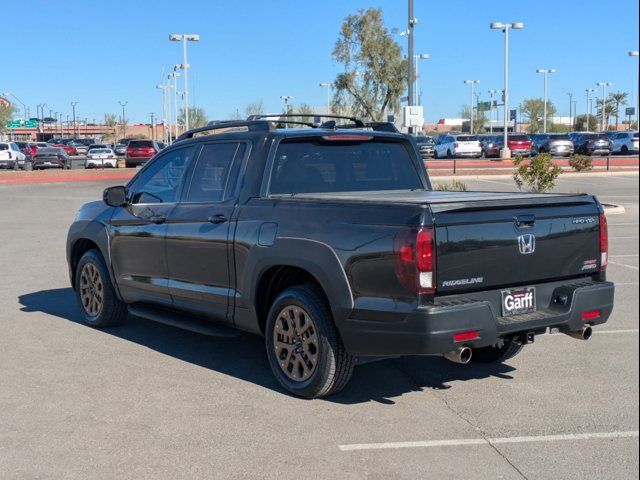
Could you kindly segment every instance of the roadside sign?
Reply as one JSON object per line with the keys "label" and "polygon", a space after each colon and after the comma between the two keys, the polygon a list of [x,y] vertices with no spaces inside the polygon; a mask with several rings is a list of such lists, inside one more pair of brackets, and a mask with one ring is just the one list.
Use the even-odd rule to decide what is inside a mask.
{"label": "roadside sign", "polygon": [[13,129],[22,127],[21,126],[22,121],[12,121],[7,123],[7,128]]}
{"label": "roadside sign", "polygon": [[628,116],[634,116],[635,114],[635,107],[626,107],[625,111],[625,115]]}
{"label": "roadside sign", "polygon": [[517,111],[516,109],[512,109],[511,111],[510,109],[510,120],[516,120]]}
{"label": "roadside sign", "polygon": [[487,111],[491,109],[492,107],[492,105],[490,101],[485,101],[487,102],[479,102],[478,105],[478,110],[481,111]]}
{"label": "roadside sign", "polygon": [[36,128],[37,126],[37,121],[33,120],[27,120],[24,124],[25,128]]}
{"label": "roadside sign", "polygon": [[403,108],[404,118],[404,127],[422,127],[424,123],[423,110],[423,106],[407,106]]}

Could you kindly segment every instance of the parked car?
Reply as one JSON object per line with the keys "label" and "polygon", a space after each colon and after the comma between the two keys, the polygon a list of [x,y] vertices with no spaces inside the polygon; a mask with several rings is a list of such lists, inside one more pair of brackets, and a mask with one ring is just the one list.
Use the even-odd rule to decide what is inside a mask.
{"label": "parked car", "polygon": [[[512,155],[516,156],[517,155],[527,157],[531,156],[532,147],[532,143],[531,139],[528,135],[510,134],[508,137],[508,147]],[[500,137],[500,141],[503,145],[504,139]]]}
{"label": "parked car", "polygon": [[24,154],[26,158],[26,161],[30,161],[34,152],[29,142],[15,141],[17,142],[14,142]]}
{"label": "parked car", "polygon": [[499,158],[502,147],[502,139],[497,135],[487,135],[482,137],[481,142],[481,158]]}
{"label": "parked car", "polygon": [[632,154],[639,154],[639,136],[638,132],[616,132],[610,139],[612,143],[611,153],[616,154],[621,154],[625,155]]}
{"label": "parked car", "polygon": [[554,156],[570,157],[574,152],[574,146],[573,142],[568,134],[537,134],[531,135],[532,141],[532,154],[535,155],[539,153],[549,153]]}
{"label": "parked car", "polygon": [[435,143],[432,137],[422,135],[420,136],[416,136],[415,139],[421,155],[422,159],[425,160],[433,157],[434,153],[434,147]]}
{"label": "parked car", "polygon": [[0,168],[16,170],[16,169],[21,168],[21,164],[26,169],[26,156],[15,142],[0,142]]}
{"label": "parked car", "polygon": [[588,133],[577,136],[574,141],[575,153],[589,155],[593,155],[597,154],[602,155],[609,155],[611,152],[611,142],[607,136],[603,134]]}
{"label": "parked car", "polygon": [[459,135],[445,135],[435,144],[434,151],[434,158],[452,158],[456,157],[479,158],[481,155],[481,151],[480,143],[477,136],[473,135],[461,134]]}
{"label": "parked car", "polygon": [[128,142],[126,143],[119,143],[114,146],[114,151],[116,155],[120,156],[124,156],[126,153],[127,146]]}
{"label": "parked car", "polygon": [[74,140],[73,145],[76,150],[76,154],[79,155],[85,155],[89,152],[89,147],[83,143],[77,142],[79,141],[75,141]]}
{"label": "parked car", "polygon": [[61,147],[48,147],[39,149],[33,159],[32,166],[33,170],[54,168],[71,169],[71,160],[65,149]]}
{"label": "parked car", "polygon": [[113,168],[117,168],[118,165],[116,156],[112,149],[108,148],[93,148],[88,151],[87,155],[87,159],[85,161],[85,169],[101,167],[100,168],[108,167]]}
{"label": "parked car", "polygon": [[[277,382],[297,396],[316,398],[336,393],[346,385],[358,361],[400,356],[441,354],[456,363],[502,363],[551,328],[586,341],[595,326],[607,321],[613,309],[614,285],[605,279],[608,256],[607,225],[602,206],[593,195],[435,191],[410,139],[386,126],[356,123],[372,129],[347,128],[279,129],[270,120],[223,122],[191,131],[148,162],[126,185],[106,188],[102,199],[82,206],[67,234],[67,259],[81,320],[94,327],[107,327],[125,320],[128,313],[156,321],[217,336],[233,336],[238,329],[264,336],[268,360]],[[205,134],[216,129],[228,129],[215,135]]]}
{"label": "parked car", "polygon": [[142,165],[158,153],[161,149],[157,142],[152,140],[130,140],[127,147],[125,155],[125,163],[126,167],[133,167]]}

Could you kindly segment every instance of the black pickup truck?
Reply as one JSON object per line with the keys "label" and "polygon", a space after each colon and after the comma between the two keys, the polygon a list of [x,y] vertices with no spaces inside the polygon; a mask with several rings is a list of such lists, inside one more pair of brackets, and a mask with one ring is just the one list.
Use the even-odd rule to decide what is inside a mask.
{"label": "black pickup truck", "polygon": [[443,355],[456,362],[504,362],[541,334],[561,332],[586,341],[594,326],[606,322],[613,308],[614,285],[606,281],[607,225],[601,204],[593,195],[434,191],[414,141],[389,125],[336,118],[318,124],[280,116],[214,124],[188,132],[148,162],[126,186],[107,187],[102,200],[83,205],[69,231],[66,249],[70,275],[84,321],[95,328],[119,323],[127,313],[213,335],[236,335],[238,330],[264,335],[267,354],[275,377],[290,393],[311,398],[334,394],[345,386],[358,362],[404,355]]}

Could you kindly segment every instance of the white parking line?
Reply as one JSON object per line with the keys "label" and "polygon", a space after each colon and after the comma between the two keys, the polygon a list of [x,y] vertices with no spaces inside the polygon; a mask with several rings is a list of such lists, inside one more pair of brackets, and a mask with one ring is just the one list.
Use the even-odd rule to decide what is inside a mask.
{"label": "white parking line", "polygon": [[638,431],[616,431],[612,432],[599,432],[576,434],[568,434],[493,438],[479,438],[423,441],[394,442],[359,444],[352,444],[338,445],[339,450],[344,451],[390,449],[443,447],[460,446],[491,445],[525,443],[533,443],[563,441],[573,441],[599,439],[630,438],[636,438],[640,435]]}
{"label": "white parking line", "polygon": [[618,330],[604,330],[600,331],[596,329],[595,333],[596,335],[603,334],[625,334],[640,333],[640,329],[630,329],[622,330],[624,329]]}
{"label": "white parking line", "polygon": [[622,239],[637,239],[640,237],[636,236],[621,236],[617,237],[610,237],[609,239],[613,240]]}
{"label": "white parking line", "polygon": [[608,226],[635,226],[639,225],[639,223],[608,223]]}
{"label": "white parking line", "polygon": [[618,266],[626,267],[635,270],[640,270],[640,268],[638,267],[622,263],[619,263],[614,261],[610,261],[607,263],[612,264]]}
{"label": "white parking line", "polygon": [[610,255],[610,258],[614,258],[631,257],[637,257],[640,255],[638,254],[623,254],[619,255]]}

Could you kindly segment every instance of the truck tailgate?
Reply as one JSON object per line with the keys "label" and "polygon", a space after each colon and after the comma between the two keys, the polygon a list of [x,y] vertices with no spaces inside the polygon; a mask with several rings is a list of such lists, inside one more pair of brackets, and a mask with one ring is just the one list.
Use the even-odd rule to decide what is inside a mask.
{"label": "truck tailgate", "polygon": [[589,275],[597,272],[600,265],[599,204],[592,196],[585,195],[540,197],[530,196],[525,203],[516,197],[472,202],[458,201],[451,203],[436,203],[431,205],[436,232],[437,252],[437,293],[444,294],[530,284],[538,282]]}

